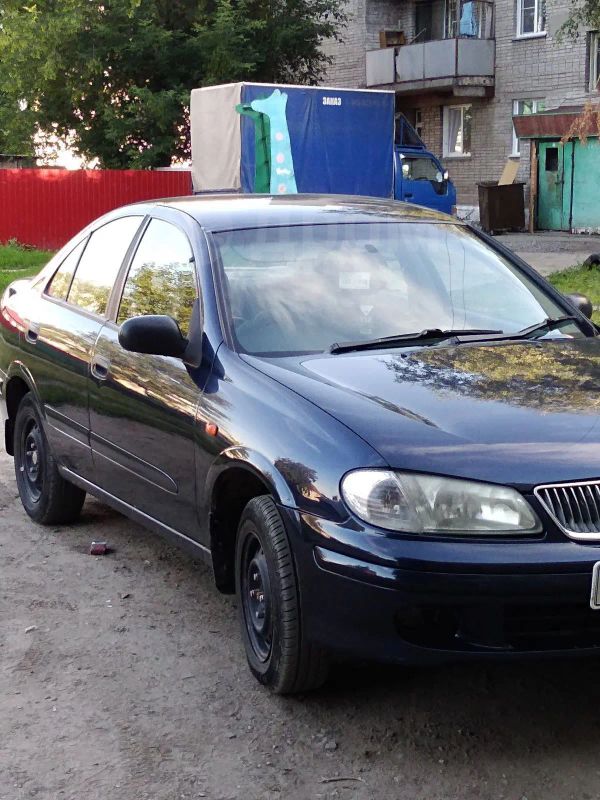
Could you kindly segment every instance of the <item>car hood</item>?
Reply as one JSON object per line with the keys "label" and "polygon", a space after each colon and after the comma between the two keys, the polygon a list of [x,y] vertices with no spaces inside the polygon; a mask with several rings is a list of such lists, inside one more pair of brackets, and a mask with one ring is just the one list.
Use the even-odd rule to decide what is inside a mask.
{"label": "car hood", "polygon": [[562,339],[421,348],[280,359],[251,359],[257,367],[340,420],[369,443],[390,466],[530,487],[539,483],[600,477],[600,341],[593,339]]}

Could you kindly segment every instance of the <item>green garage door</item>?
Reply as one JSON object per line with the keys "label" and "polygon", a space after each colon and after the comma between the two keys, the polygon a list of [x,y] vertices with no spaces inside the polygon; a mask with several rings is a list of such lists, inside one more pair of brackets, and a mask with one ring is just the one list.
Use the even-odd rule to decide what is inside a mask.
{"label": "green garage door", "polygon": [[564,146],[558,141],[543,141],[539,143],[538,176],[538,213],[537,228],[545,230],[570,230],[571,187],[573,146],[570,142]]}
{"label": "green garage door", "polygon": [[599,197],[600,177],[600,143],[598,138],[588,138],[587,144],[575,141],[572,204],[572,213],[571,228],[575,230],[585,229],[600,230],[600,201]]}

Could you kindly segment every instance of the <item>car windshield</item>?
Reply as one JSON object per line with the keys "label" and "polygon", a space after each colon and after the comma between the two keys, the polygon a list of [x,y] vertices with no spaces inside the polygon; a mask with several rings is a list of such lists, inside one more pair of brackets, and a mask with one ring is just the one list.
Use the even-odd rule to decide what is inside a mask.
{"label": "car windshield", "polygon": [[[432,329],[449,330],[485,329],[515,333],[547,319],[563,316],[566,312],[528,277],[461,224],[399,222],[307,225],[237,230],[215,234],[225,276],[225,297],[237,347],[244,352],[271,356],[327,351],[333,343],[369,340]],[[547,336],[583,335],[572,321]]]}

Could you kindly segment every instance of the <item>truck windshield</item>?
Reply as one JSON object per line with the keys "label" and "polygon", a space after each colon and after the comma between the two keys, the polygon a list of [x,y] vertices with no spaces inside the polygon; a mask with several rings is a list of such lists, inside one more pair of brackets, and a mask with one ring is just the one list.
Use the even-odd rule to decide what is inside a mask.
{"label": "truck windshield", "polygon": [[[491,329],[511,334],[566,313],[560,306],[526,275],[463,226],[449,223],[405,223],[332,224],[248,229],[214,234],[223,265],[226,306],[237,347],[243,352],[272,356],[326,351],[335,342],[367,340],[429,329]],[[583,335],[576,323],[569,323],[548,336]]]}

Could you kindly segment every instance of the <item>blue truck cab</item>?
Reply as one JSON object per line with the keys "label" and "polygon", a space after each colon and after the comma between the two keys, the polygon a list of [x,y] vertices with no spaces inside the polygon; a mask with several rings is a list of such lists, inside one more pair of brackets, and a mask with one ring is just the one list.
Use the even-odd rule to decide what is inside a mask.
{"label": "blue truck cab", "polygon": [[396,114],[394,157],[394,199],[409,202],[449,214],[456,213],[456,190],[444,167],[434,154],[427,150],[425,144],[403,114]]}
{"label": "blue truck cab", "polygon": [[264,193],[276,195],[302,193],[351,195],[398,199],[450,214],[455,210],[456,191],[440,161],[430,152],[404,116],[395,112],[395,92],[389,91],[247,83],[237,83],[192,90],[190,109],[193,184],[195,193],[216,192]]}

